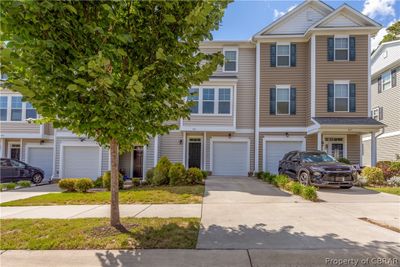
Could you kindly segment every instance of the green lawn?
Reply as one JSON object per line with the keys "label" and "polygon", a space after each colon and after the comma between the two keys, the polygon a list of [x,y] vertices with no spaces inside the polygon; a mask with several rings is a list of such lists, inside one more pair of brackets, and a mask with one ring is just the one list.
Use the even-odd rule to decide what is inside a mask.
{"label": "green lawn", "polygon": [[1,227],[0,231],[1,235],[0,250],[23,249],[39,250],[52,249],[133,249],[137,248],[180,249],[194,249],[196,245],[200,222],[198,218],[122,218],[121,222],[125,227],[126,231],[118,230],[109,226],[109,218],[86,218],[82,219],[4,219],[0,220]]}
{"label": "green lawn", "polygon": [[400,196],[400,187],[364,187],[370,190],[374,190],[375,191],[387,193],[391,194],[398,195]]}
{"label": "green lawn", "polygon": [[[204,185],[196,185],[192,186],[170,186],[148,187],[143,187],[131,190],[120,191],[119,198],[121,204],[138,204],[143,203],[148,204],[152,203],[153,204],[183,204],[202,203],[202,199],[204,191]],[[110,203],[110,192],[92,192],[90,193],[65,192],[61,193],[51,193],[24,199],[1,203],[0,206],[28,206],[51,205],[72,205],[95,204],[106,204]]]}

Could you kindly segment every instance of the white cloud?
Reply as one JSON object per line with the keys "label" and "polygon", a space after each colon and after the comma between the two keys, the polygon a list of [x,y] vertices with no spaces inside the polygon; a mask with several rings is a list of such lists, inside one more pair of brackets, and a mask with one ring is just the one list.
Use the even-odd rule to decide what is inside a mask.
{"label": "white cloud", "polygon": [[364,3],[364,7],[362,13],[372,18],[374,18],[378,16],[396,16],[395,7],[394,8],[395,2],[395,0],[366,0]]}
{"label": "white cloud", "polygon": [[380,42],[387,33],[387,30],[385,30],[398,20],[395,19],[388,23],[388,25],[384,28],[383,28],[378,32],[374,38],[371,38],[371,52],[375,50],[379,45]]}
{"label": "white cloud", "polygon": [[280,11],[276,9],[275,8],[273,12],[274,16],[275,19],[280,17],[282,16],[288,12],[292,10],[296,7],[297,7],[297,4],[296,4],[292,6],[291,6],[285,11]]}

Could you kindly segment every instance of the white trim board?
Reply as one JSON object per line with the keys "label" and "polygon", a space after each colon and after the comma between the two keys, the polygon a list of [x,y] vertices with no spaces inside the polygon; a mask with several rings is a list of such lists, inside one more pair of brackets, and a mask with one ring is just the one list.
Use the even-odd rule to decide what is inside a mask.
{"label": "white trim board", "polygon": [[283,132],[281,133],[290,132],[302,132],[306,133],[307,132],[307,128],[305,127],[260,127],[259,130],[259,132]]}
{"label": "white trim board", "polygon": [[[399,136],[400,135],[400,131],[395,131],[393,132],[385,133],[378,136],[377,139],[379,139],[389,137]],[[362,141],[367,141],[371,140],[371,137],[369,136],[368,137],[364,137],[363,136]]]}

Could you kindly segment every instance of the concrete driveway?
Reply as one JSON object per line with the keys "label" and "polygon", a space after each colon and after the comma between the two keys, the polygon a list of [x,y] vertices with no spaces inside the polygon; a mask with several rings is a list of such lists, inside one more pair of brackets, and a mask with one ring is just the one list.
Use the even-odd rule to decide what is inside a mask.
{"label": "concrete driveway", "polygon": [[55,192],[61,192],[57,184],[47,184],[45,185],[33,186],[28,188],[24,188],[8,191],[0,192],[0,203],[11,201],[19,199],[22,199],[31,197],[50,193]]}
{"label": "concrete driveway", "polygon": [[280,191],[272,186],[253,178],[243,177],[210,177],[206,182],[206,189],[202,212],[202,224],[197,247],[207,249],[263,249],[286,250],[333,249],[353,249],[359,251],[371,250],[376,251],[383,249],[387,252],[400,252],[400,234],[382,227],[360,220],[358,216],[375,214],[376,218],[384,218],[395,223],[400,211],[400,198],[395,196],[376,194],[357,189],[336,191],[322,190],[320,194],[324,202],[313,203]]}

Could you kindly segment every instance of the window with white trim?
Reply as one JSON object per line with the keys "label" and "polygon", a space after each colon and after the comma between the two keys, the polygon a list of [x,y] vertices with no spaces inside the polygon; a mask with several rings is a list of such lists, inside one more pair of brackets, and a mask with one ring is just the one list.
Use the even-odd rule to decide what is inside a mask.
{"label": "window with white trim", "polygon": [[288,115],[290,112],[290,88],[276,88],[276,114],[279,115]]}
{"label": "window with white trim", "polygon": [[204,114],[213,114],[215,109],[214,110],[215,102],[215,89],[213,88],[204,88],[203,91],[203,100],[202,102],[203,106],[202,110]]}
{"label": "window with white trim", "polygon": [[231,95],[231,90],[228,88],[219,88],[218,90],[219,94],[218,101],[218,113],[221,114],[230,114]]}
{"label": "window with white trim", "polygon": [[376,120],[379,120],[379,107],[375,108],[372,110],[372,118]]}
{"label": "window with white trim", "polygon": [[238,66],[238,60],[237,58],[238,50],[234,49],[230,50],[226,49],[228,50],[224,50],[224,72],[237,72]]}
{"label": "window with white trim", "polygon": [[335,37],[334,40],[334,46],[335,60],[348,60],[349,56],[349,38],[347,37]]}
{"label": "window with white trim", "polygon": [[188,97],[188,101],[192,102],[192,106],[190,107],[191,113],[195,114],[199,113],[199,88],[191,88],[190,91],[190,96]]}
{"label": "window with white trim", "polygon": [[25,118],[28,119],[35,119],[37,118],[37,114],[36,110],[32,105],[31,103],[27,102],[26,103],[26,114]]}
{"label": "window with white trim", "polygon": [[0,98],[0,121],[8,121],[19,122],[24,121],[27,119],[35,119],[39,117],[36,110],[31,103],[27,102],[22,102],[22,96],[16,95],[2,95]]}
{"label": "window with white trim", "polygon": [[22,97],[20,96],[12,96],[11,99],[11,121],[22,121]]}
{"label": "window with white trim", "polygon": [[349,110],[349,84],[345,84],[335,83],[334,92],[334,103],[335,111],[344,111],[348,112]]}
{"label": "window with white trim", "polygon": [[392,86],[391,76],[391,72],[390,70],[388,71],[383,73],[382,76],[382,86],[383,90],[386,90],[391,88]]}
{"label": "window with white trim", "polygon": [[276,57],[277,66],[286,67],[290,66],[290,44],[287,44],[283,45],[277,44],[277,50]]}
{"label": "window with white trim", "polygon": [[0,121],[7,121],[7,117],[8,103],[8,97],[6,96],[0,96]]}

